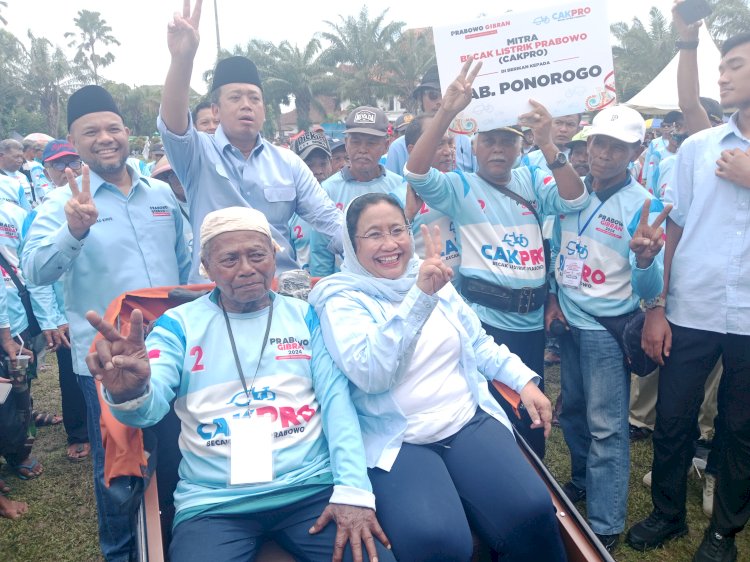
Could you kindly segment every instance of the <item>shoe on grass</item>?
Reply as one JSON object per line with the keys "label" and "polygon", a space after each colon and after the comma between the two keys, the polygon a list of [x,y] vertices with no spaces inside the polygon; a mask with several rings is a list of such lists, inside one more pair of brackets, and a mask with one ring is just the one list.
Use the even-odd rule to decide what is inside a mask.
{"label": "shoe on grass", "polygon": [[648,471],[643,477],[642,481],[644,486],[648,488],[650,488],[652,484],[652,471]]}
{"label": "shoe on grass", "polygon": [[704,472],[702,499],[702,508],[705,515],[709,518],[711,518],[713,512],[714,498],[714,494],[716,482],[715,476]]}
{"label": "shoe on grass", "polygon": [[631,442],[634,442],[646,439],[652,435],[652,430],[646,427],[641,427],[635,426],[631,424],[629,427],[629,438]]}
{"label": "shoe on grass", "polygon": [[570,501],[574,504],[585,501],[586,497],[586,492],[585,488],[580,488],[570,481],[563,485],[562,489]]}
{"label": "shoe on grass", "polygon": [[697,551],[692,562],[735,562],[737,559],[737,549],[735,543],[734,537],[723,536],[713,529],[710,528],[705,531],[704,538]]}
{"label": "shoe on grass", "polygon": [[619,543],[620,535],[619,533],[617,534],[606,535],[595,533],[602,545],[609,553],[613,552]]}
{"label": "shoe on grass", "polygon": [[627,534],[626,541],[628,545],[637,550],[642,551],[654,549],[661,546],[667,541],[678,538],[687,534],[688,528],[684,519],[671,520],[657,510],[653,510],[648,517],[630,528]]}

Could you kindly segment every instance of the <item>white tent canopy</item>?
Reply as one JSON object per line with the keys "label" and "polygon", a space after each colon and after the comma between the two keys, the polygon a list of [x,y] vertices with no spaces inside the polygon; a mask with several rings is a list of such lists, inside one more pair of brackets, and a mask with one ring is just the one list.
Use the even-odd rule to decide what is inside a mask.
{"label": "white tent canopy", "polygon": [[[639,93],[624,104],[643,113],[657,115],[664,114],[672,110],[679,110],[677,90],[677,72],[679,52],[666,67]],[[718,68],[721,57],[718,49],[706,29],[705,24],[700,27],[699,44],[697,52],[700,90],[701,96],[708,97],[720,101],[718,82]]]}

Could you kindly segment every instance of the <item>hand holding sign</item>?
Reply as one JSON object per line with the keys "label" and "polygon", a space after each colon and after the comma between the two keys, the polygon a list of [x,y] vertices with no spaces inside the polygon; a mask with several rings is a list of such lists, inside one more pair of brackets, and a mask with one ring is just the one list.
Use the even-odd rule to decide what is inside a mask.
{"label": "hand holding sign", "polygon": [[666,205],[656,218],[652,225],[648,223],[651,201],[650,199],[646,199],[641,210],[640,220],[637,228],[633,235],[629,245],[636,256],[637,266],[642,269],[649,267],[654,258],[659,252],[664,244],[664,231],[661,225],[666,219],[672,208],[671,204]]}
{"label": "hand holding sign", "polygon": [[136,309],[130,316],[131,330],[126,339],[113,325],[105,321],[95,311],[89,311],[86,315],[87,320],[104,337],[95,342],[96,351],[86,356],[86,363],[93,376],[100,381],[110,393],[115,402],[120,403],[139,397],[145,392],[150,376],[150,368],[147,351],[144,340],[143,319],[141,311]]}
{"label": "hand holding sign", "polygon": [[545,145],[553,143],[551,136],[551,131],[552,117],[544,105],[530,98],[529,102],[533,109],[529,112],[523,114],[519,116],[518,121],[519,125],[526,126],[532,129],[534,136],[534,142],[540,148]]}
{"label": "hand holding sign", "polygon": [[98,217],[98,211],[95,205],[90,189],[90,174],[89,165],[82,165],[81,188],[79,191],[75,175],[70,168],[66,168],[65,172],[72,194],[71,198],[66,202],[64,209],[70,233],[78,240],[83,239],[88,232],[91,226],[95,224]]}
{"label": "hand holding sign", "polygon": [[469,60],[464,63],[460,72],[456,78],[448,87],[446,91],[443,95],[440,109],[453,116],[455,116],[468,106],[472,100],[472,85],[475,78],[482,66],[481,62],[477,63],[471,71],[470,69],[474,60]]}
{"label": "hand holding sign", "polygon": [[423,225],[420,228],[425,244],[425,257],[420,267],[416,284],[425,294],[432,295],[436,293],[452,279],[453,275],[453,270],[443,262],[439,252],[440,234],[440,230],[438,226],[434,226],[432,237],[427,226]]}

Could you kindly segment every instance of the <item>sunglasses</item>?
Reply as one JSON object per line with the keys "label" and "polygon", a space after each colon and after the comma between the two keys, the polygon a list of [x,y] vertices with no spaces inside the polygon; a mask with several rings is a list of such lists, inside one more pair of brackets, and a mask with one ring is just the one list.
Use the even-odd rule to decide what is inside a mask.
{"label": "sunglasses", "polygon": [[73,160],[66,162],[61,162],[57,161],[49,162],[47,165],[57,171],[63,171],[67,168],[71,168],[73,170],[80,170],[83,162],[79,159],[77,160]]}
{"label": "sunglasses", "polygon": [[429,89],[431,90],[426,90],[424,93],[426,94],[430,101],[437,101],[441,99],[442,95],[440,91],[439,90]]}

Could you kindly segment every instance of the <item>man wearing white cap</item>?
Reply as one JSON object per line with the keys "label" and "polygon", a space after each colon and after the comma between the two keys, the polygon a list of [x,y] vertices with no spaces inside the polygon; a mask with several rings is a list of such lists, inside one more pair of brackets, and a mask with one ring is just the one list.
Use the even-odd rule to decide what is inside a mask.
{"label": "man wearing white cap", "polygon": [[105,339],[87,359],[88,366],[105,387],[104,397],[116,417],[123,423],[138,427],[153,426],[169,411],[171,401],[182,423],[180,479],[175,492],[175,523],[170,560],[252,560],[266,537],[271,536],[292,554],[306,560],[352,559],[352,551],[359,553],[363,545],[370,559],[394,560],[382,543],[389,544],[374,514],[375,500],[367,474],[363,441],[345,375],[335,366],[324,345],[316,314],[307,302],[271,292],[277,246],[264,214],[246,207],[232,207],[208,213],[201,227],[201,272],[217,284],[211,293],[169,311],[156,321],[145,343],[138,310],[131,315],[132,331],[126,339],[92,311],[86,317]]}
{"label": "man wearing white cap", "polygon": [[628,422],[630,370],[626,368],[620,345],[598,319],[628,315],[639,309],[641,298],[652,307],[663,288],[662,224],[670,210],[641,187],[628,172],[628,166],[638,155],[645,132],[645,121],[636,111],[625,106],[604,109],[594,119],[587,138],[590,174],[583,180],[591,195],[586,209],[557,216],[554,230],[553,247],[557,296],[550,294],[547,305],[547,317],[561,320],[569,329],[560,339],[561,350],[562,412],[559,419],[571,456],[572,479],[563,488],[573,501],[586,501],[589,523],[607,549],[614,549],[624,528],[628,493],[629,469],[629,429]]}

